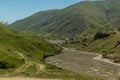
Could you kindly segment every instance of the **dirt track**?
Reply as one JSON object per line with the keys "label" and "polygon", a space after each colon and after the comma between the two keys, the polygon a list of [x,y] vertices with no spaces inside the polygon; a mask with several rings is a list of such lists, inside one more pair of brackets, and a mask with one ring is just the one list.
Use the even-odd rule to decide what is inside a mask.
{"label": "dirt track", "polygon": [[82,74],[86,74],[93,75],[102,76],[110,78],[110,80],[120,80],[120,66],[119,64],[115,64],[106,60],[103,59],[102,61],[102,58],[98,59],[97,56],[99,57],[99,55],[97,55],[90,53],[85,52],[77,51],[73,49],[68,49],[66,48],[64,49],[62,54],[47,58],[46,61],[48,63],[56,66],[62,68],[66,69]]}
{"label": "dirt track", "polygon": [[17,51],[15,52],[21,57],[19,58],[24,59],[25,63],[26,64],[24,64],[15,70],[15,73],[20,73],[24,72],[33,64],[35,64],[37,68],[38,69],[36,73],[40,73],[39,72],[44,70],[45,68],[46,67],[42,64],[37,63],[32,61],[30,61],[21,53]]}
{"label": "dirt track", "polygon": [[49,79],[45,78],[47,79],[43,78],[33,78],[21,77],[3,77],[1,78],[0,79],[1,80],[58,80],[56,79]]}
{"label": "dirt track", "polygon": [[42,71],[44,71],[45,67],[45,66],[46,65],[42,64],[28,60],[23,54],[24,53],[21,53],[17,51],[14,51],[21,57],[19,58],[24,59],[25,63],[21,66],[16,69],[13,73],[7,73],[0,76],[0,80],[61,80],[59,79],[55,79],[47,78],[43,78],[29,77],[14,77],[16,76],[10,77],[10,76],[18,73],[22,73],[26,71],[32,64],[35,64],[37,68],[36,74],[37,73],[38,73]]}

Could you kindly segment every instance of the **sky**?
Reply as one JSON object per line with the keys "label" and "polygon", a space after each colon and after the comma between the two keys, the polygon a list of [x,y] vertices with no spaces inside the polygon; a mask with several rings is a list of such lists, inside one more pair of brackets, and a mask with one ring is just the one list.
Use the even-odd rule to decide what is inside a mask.
{"label": "sky", "polygon": [[37,12],[46,10],[55,9],[61,9],[76,3],[81,1],[85,1],[83,0],[0,0],[0,21],[1,21],[3,20],[9,22],[7,23],[11,23],[15,21],[29,16]]}

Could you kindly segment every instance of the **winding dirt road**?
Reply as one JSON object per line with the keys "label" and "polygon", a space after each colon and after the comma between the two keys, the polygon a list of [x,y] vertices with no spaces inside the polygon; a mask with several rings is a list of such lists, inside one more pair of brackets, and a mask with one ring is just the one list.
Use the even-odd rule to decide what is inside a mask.
{"label": "winding dirt road", "polygon": [[11,77],[10,76],[18,73],[22,73],[26,71],[32,64],[35,64],[37,68],[36,74],[37,73],[38,73],[42,71],[44,71],[45,67],[45,65],[43,64],[38,63],[28,60],[22,53],[15,51],[20,57],[22,59],[26,62],[21,66],[16,69],[14,73],[8,73],[1,76],[3,77],[0,77],[0,80],[61,80],[59,79],[54,79],[46,78],[42,78],[28,77],[13,77],[15,76]]}
{"label": "winding dirt road", "polygon": [[70,70],[78,73],[83,74],[95,75],[100,76],[107,77],[111,80],[120,80],[120,64],[113,63],[107,60],[100,57],[100,55],[86,52],[79,51],[72,49],[65,48],[61,54],[59,55],[53,56],[46,59],[47,64],[48,63],[64,69]]}
{"label": "winding dirt road", "polygon": [[42,71],[44,71],[45,67],[45,65],[44,64],[40,64],[32,61],[30,61],[21,53],[17,51],[15,51],[20,57],[22,59],[25,61],[25,64],[24,64],[15,70],[15,73],[20,73],[24,72],[33,64],[35,64],[37,68],[37,72],[35,73],[38,73]]}
{"label": "winding dirt road", "polygon": [[24,64],[15,70],[15,73],[21,73],[26,71],[32,64],[32,62],[27,60],[27,58],[21,53],[17,51],[15,51],[20,57],[21,59],[25,61],[25,64]]}

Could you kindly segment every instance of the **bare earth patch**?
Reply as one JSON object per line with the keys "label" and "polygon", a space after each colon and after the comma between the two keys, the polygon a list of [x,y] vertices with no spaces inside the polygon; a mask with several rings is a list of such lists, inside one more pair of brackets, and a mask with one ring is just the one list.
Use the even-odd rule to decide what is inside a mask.
{"label": "bare earth patch", "polygon": [[87,52],[78,51],[73,49],[69,49],[65,48],[63,51],[63,53],[62,53],[59,55],[58,55],[51,57],[47,58],[46,61],[48,63],[64,69],[70,70],[78,73],[83,74],[93,75],[106,77],[110,78],[110,80],[120,80],[120,65],[115,63],[113,63],[108,60],[106,60],[100,57],[102,56],[95,54]]}

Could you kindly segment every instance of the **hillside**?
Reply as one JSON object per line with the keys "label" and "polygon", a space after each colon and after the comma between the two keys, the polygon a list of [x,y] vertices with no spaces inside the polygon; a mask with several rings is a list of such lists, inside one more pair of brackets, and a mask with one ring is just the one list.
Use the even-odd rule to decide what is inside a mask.
{"label": "hillside", "polygon": [[0,66],[1,70],[2,68],[4,69],[15,68],[19,66],[24,63],[24,60],[21,59],[19,53],[20,53],[33,61],[39,62],[43,62],[43,60],[44,56],[53,55],[55,54],[53,53],[57,51],[57,46],[54,45],[43,40],[40,40],[35,37],[29,35],[13,30],[9,29],[5,26],[1,24],[0,25],[0,36],[1,34],[0,39],[0,58],[1,56],[0,61]]}
{"label": "hillside", "polygon": [[83,51],[94,52],[98,53],[103,54],[103,57],[109,59],[114,62],[119,63],[120,63],[120,31],[118,30],[106,30],[108,31],[104,30],[100,30],[102,31],[98,31],[97,33],[92,34],[89,36],[81,37],[80,39],[72,40],[67,41],[66,44],[67,47],[73,47],[79,50]]}
{"label": "hillside", "polygon": [[0,76],[2,76],[2,78],[6,79],[6,77],[11,76],[9,77],[13,76],[13,80],[15,75],[16,76],[15,79],[17,76],[21,79],[22,77],[24,80],[24,76],[31,77],[41,77],[47,79],[56,80],[56,78],[59,79],[78,79],[85,80],[87,79],[92,80],[96,79],[97,80],[104,80],[97,77],[89,76],[85,75],[81,75],[70,71],[64,70],[48,64],[44,62],[44,58],[49,56],[54,55],[59,52],[61,48],[60,47],[56,45],[45,41],[38,38],[34,36],[30,35],[24,33],[9,29],[9,28],[5,26],[0,23],[0,58]]}
{"label": "hillside", "polygon": [[119,17],[120,15],[117,13],[120,13],[120,5],[119,7],[120,1],[118,0],[108,0],[104,1],[84,1],[70,6],[60,10],[53,10],[40,12],[33,15],[24,19],[20,20],[17,21],[11,24],[10,27],[27,32],[35,34],[39,36],[45,37],[62,38],[81,35],[85,35],[93,32],[102,28],[102,29],[107,28],[107,29],[110,28],[110,29],[112,28],[119,27]]}
{"label": "hillside", "polygon": [[[33,26],[37,25],[39,23],[43,22],[48,19],[55,15],[56,14],[58,13],[56,12],[60,10],[49,10],[47,11],[43,11],[33,14],[33,15],[21,20],[16,21],[16,23],[13,23],[15,24],[11,26],[14,28],[20,30],[27,30],[31,28]],[[21,28],[21,26],[22,26],[22,27]]]}

